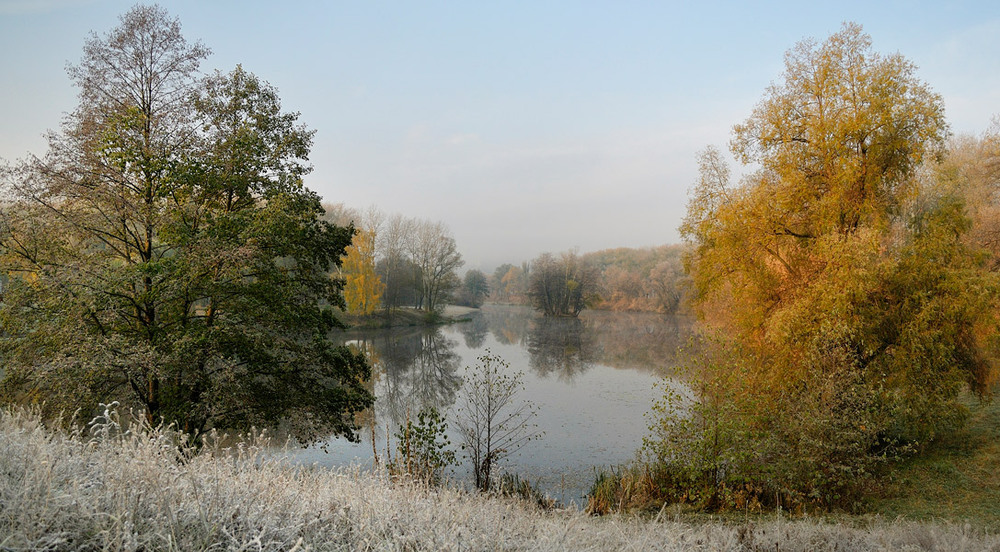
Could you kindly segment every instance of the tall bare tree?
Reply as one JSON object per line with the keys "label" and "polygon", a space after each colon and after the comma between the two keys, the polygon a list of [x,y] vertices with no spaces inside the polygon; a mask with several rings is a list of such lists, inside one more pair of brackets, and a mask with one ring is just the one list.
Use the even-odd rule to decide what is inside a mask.
{"label": "tall bare tree", "polygon": [[418,272],[419,291],[417,307],[429,312],[433,312],[440,308],[449,295],[460,283],[457,271],[464,263],[454,239],[447,228],[440,222],[434,223],[424,220],[414,221],[412,232],[407,244],[409,254]]}

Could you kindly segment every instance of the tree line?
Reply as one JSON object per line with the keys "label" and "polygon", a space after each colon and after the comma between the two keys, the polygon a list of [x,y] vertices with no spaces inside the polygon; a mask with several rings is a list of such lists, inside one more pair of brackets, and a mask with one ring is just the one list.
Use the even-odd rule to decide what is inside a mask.
{"label": "tree line", "polygon": [[585,308],[631,312],[658,312],[668,314],[687,313],[689,282],[682,259],[687,248],[681,244],[644,248],[619,248],[579,254],[575,250],[558,254],[544,253],[531,261],[516,265],[505,262],[486,278],[491,300],[499,303],[531,305],[547,316],[577,316]]}
{"label": "tree line", "polygon": [[435,313],[451,300],[462,282],[457,271],[464,263],[451,232],[443,223],[408,217],[399,214],[387,215],[373,207],[363,212],[340,204],[327,204],[322,218],[340,225],[358,225],[359,233],[354,245],[348,249],[338,275],[345,280],[345,296],[348,312],[369,315],[380,309],[390,312],[403,307],[410,307],[430,313]]}

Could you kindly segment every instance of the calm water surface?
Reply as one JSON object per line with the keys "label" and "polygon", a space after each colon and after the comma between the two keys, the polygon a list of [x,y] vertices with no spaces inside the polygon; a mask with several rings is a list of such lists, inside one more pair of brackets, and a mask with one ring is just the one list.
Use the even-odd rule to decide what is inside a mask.
{"label": "calm water surface", "polygon": [[[452,408],[458,397],[466,367],[474,366],[487,349],[510,364],[511,372],[523,372],[524,391],[518,396],[535,404],[538,412],[535,422],[543,435],[500,464],[500,471],[519,474],[564,503],[580,502],[593,481],[595,468],[631,462],[648,429],[647,413],[662,391],[654,385],[671,372],[677,347],[685,341],[690,325],[688,319],[644,313],[584,312],[579,319],[547,319],[524,307],[485,306],[472,314],[470,321],[442,327],[382,330],[346,334],[346,341],[364,348],[373,360],[376,401],[359,444],[331,438],[324,446],[293,452],[295,461],[331,466],[355,464],[371,466],[373,451],[371,428],[374,421],[375,445],[381,458],[385,456],[387,432],[390,438],[399,426],[423,407],[433,406],[449,416],[449,429],[454,428]],[[450,477],[461,481],[469,477],[466,465],[455,467]],[[460,454],[458,434],[450,434],[454,449]]]}

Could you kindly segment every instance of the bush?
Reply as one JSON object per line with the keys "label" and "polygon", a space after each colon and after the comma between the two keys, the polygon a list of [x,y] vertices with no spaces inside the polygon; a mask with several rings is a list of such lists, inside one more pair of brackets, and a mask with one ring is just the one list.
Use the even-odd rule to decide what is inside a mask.
{"label": "bush", "polygon": [[405,426],[399,428],[395,436],[397,440],[397,458],[389,463],[388,467],[391,473],[406,474],[429,485],[437,485],[441,483],[443,472],[446,468],[456,463],[455,453],[448,449],[451,443],[447,436],[447,424],[435,407],[422,409],[418,414],[416,423],[408,418]]}
{"label": "bush", "polygon": [[651,437],[646,439],[643,449],[656,469],[655,478],[666,500],[686,503],[705,510],[743,509],[752,504],[797,511],[838,508],[855,511],[862,508],[866,497],[877,489],[888,465],[914,452],[916,445],[893,437],[893,413],[878,389],[861,380],[851,363],[831,352],[807,364],[807,372],[785,381],[773,381],[763,368],[769,361],[736,346],[717,340],[703,342],[686,370],[690,392],[683,393],[668,387],[662,400],[655,405]]}

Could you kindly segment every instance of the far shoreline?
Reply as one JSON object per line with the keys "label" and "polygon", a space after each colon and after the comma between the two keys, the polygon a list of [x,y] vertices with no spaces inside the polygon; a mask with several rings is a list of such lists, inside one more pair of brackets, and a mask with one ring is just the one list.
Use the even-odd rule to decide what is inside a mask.
{"label": "far shoreline", "polygon": [[347,326],[347,330],[366,329],[384,329],[406,327],[431,326],[468,322],[471,314],[480,310],[479,308],[455,305],[447,305],[440,311],[430,312],[409,308],[400,308],[390,311],[380,310],[370,315],[361,315],[341,313],[340,318]]}

